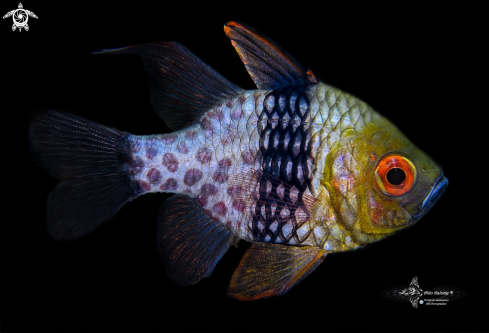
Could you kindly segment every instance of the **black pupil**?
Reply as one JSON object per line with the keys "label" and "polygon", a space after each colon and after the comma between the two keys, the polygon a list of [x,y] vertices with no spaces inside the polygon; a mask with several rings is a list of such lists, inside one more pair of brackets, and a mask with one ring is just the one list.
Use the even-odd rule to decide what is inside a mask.
{"label": "black pupil", "polygon": [[402,169],[398,168],[391,168],[387,173],[386,177],[388,182],[393,185],[400,185],[406,178],[406,174]]}

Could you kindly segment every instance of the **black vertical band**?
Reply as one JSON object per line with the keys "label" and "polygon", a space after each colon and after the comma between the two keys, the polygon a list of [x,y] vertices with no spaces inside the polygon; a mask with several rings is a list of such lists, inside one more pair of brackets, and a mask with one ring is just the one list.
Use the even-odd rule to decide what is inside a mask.
{"label": "black vertical band", "polygon": [[[279,237],[281,243],[288,243],[293,237],[296,243],[301,243],[310,235],[308,234],[301,240],[297,232],[304,222],[298,223],[295,213],[299,207],[310,217],[310,213],[303,202],[303,194],[309,186],[312,194],[311,173],[307,162],[314,166],[314,160],[311,155],[310,112],[309,108],[310,102],[304,91],[308,85],[282,87],[268,93],[264,100],[264,105],[262,113],[259,118],[260,146],[259,156],[262,166],[262,174],[260,178],[260,192],[252,223],[252,231],[254,238],[258,241],[264,242],[266,235],[270,236],[270,242],[275,243]],[[283,235],[282,228],[291,220],[294,227],[289,235]],[[290,196],[290,190],[294,185],[298,190],[297,202],[293,202]],[[283,199],[277,194],[277,188],[281,185],[285,187]],[[284,216],[280,213],[286,206],[290,213]],[[270,227],[277,220],[278,228],[273,232]],[[260,220],[266,227],[261,230],[257,227]],[[275,201],[277,208],[272,216],[272,206]],[[267,184],[271,184],[271,191],[267,191]],[[265,206],[265,217],[261,211]]]}

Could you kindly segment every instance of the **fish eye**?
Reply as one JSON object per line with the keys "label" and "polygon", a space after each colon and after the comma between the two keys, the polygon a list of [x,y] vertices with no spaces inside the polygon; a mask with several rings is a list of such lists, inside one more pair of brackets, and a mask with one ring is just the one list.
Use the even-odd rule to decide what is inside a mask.
{"label": "fish eye", "polygon": [[394,167],[389,170],[386,175],[386,178],[389,183],[393,185],[401,185],[402,183],[406,178],[406,174],[403,169]]}
{"label": "fish eye", "polygon": [[399,196],[409,192],[415,183],[416,179],[416,169],[412,162],[407,158],[397,154],[391,154],[382,158],[379,162],[375,170],[375,174],[376,186],[382,193],[393,196]]}

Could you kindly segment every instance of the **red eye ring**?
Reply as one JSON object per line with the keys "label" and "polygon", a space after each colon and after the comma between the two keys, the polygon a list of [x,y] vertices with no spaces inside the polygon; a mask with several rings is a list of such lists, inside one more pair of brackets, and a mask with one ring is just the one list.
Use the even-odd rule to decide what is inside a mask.
{"label": "red eye ring", "polygon": [[[392,154],[384,157],[380,160],[375,170],[375,182],[378,189],[385,194],[396,196],[402,195],[410,191],[416,181],[416,169],[412,162],[405,157],[397,154]],[[400,184],[392,184],[388,179],[388,172],[394,169],[399,169],[403,171],[406,177],[398,183]]]}

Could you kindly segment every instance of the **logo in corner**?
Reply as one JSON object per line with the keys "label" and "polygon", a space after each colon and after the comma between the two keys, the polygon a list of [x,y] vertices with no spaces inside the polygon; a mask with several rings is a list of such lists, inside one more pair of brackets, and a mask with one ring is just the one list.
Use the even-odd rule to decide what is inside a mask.
{"label": "logo in corner", "polygon": [[[451,302],[458,301],[466,296],[466,292],[459,288],[443,285],[438,286],[430,290],[423,291],[418,284],[418,278],[416,275],[412,280],[409,286],[404,285],[388,288],[384,290],[380,293],[382,297],[388,300],[402,303],[406,302],[410,302],[414,308],[418,308],[418,304],[425,306],[444,306]],[[436,296],[433,298],[426,298],[426,296]]]}
{"label": "logo in corner", "polygon": [[24,9],[22,3],[19,3],[18,8],[8,12],[8,13],[3,16],[3,19],[7,18],[11,16],[12,16],[13,20],[12,31],[14,31],[18,28],[20,33],[23,27],[27,32],[29,29],[29,27],[27,23],[28,22],[28,18],[29,16],[37,19],[39,17],[32,12],[28,10]]}
{"label": "logo in corner", "polygon": [[[399,292],[399,294],[403,296],[408,297],[412,304],[414,308],[417,308],[419,299],[423,294],[423,290],[419,287],[418,280],[419,279],[415,276],[408,287]],[[420,303],[423,304],[423,302],[421,299]]]}

